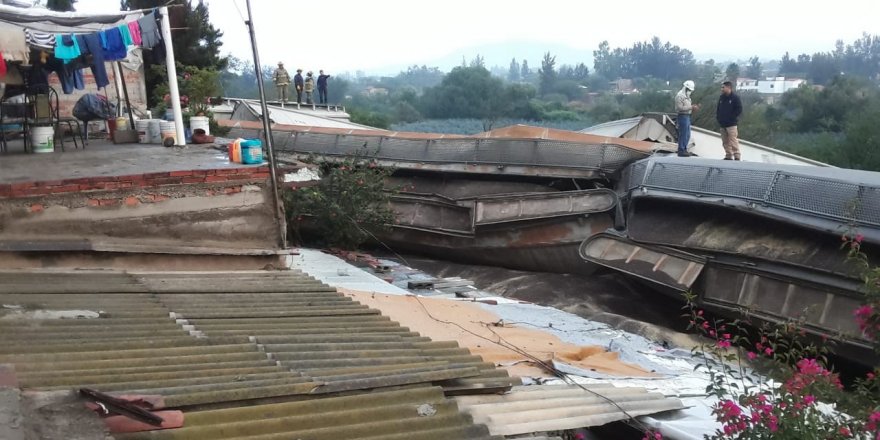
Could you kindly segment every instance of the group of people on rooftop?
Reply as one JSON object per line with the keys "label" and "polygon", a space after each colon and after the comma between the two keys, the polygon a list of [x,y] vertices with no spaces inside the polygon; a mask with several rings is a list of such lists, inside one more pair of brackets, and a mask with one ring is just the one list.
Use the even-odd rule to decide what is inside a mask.
{"label": "group of people on rooftop", "polygon": [[[720,126],[720,132],[725,153],[724,160],[741,160],[738,138],[738,119],[743,109],[739,96],[734,93],[732,81],[726,81],[722,83],[721,92],[716,108],[716,119]],[[687,157],[693,155],[687,151],[690,141],[692,112],[699,111],[701,105],[692,103],[691,95],[695,88],[695,84],[693,80],[688,80],[683,83],[682,89],[675,95],[675,109],[677,113],[678,143],[677,155],[681,157]]]}
{"label": "group of people on rooftop", "polygon": [[[327,104],[327,87],[328,79],[332,76],[324,74],[324,70],[319,70],[319,74],[316,81],[311,71],[307,71],[305,79],[302,74],[302,69],[297,69],[296,74],[293,78],[293,82],[296,94],[296,102],[302,105],[302,96],[305,92],[306,100],[306,104],[310,105],[314,103],[312,98],[316,82],[319,98],[319,104]],[[291,82],[291,77],[285,68],[283,62],[278,62],[277,68],[273,74],[273,80],[278,91],[278,100],[283,103],[288,102],[288,88]]]}

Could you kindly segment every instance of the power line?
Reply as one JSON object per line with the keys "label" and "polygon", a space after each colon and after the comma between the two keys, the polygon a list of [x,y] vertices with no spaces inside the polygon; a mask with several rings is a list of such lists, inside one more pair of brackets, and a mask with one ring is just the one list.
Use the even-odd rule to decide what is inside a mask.
{"label": "power line", "polygon": [[630,420],[639,426],[645,433],[651,429],[632,415],[619,404],[612,399],[597,392],[587,388],[570,377],[568,374],[558,370],[552,364],[540,359],[506,340],[491,328],[499,324],[503,327],[503,320],[498,323],[489,323],[479,322],[483,325],[499,339],[495,340],[476,333],[454,322],[442,320],[433,316],[425,305],[421,300],[419,296],[414,296],[429,318],[437,322],[457,327],[463,331],[474,336],[512,351],[525,357],[549,371],[567,384],[576,386],[587,392],[596,396],[604,400],[615,407]]}

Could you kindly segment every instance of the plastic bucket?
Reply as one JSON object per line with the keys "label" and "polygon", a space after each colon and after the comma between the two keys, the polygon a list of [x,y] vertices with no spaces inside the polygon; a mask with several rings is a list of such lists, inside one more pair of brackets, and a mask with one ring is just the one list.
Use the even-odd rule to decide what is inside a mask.
{"label": "plastic bucket", "polygon": [[150,120],[145,119],[135,120],[135,128],[138,134],[138,138],[140,143],[150,143],[149,128]]}
{"label": "plastic bucket", "polygon": [[244,164],[260,164],[263,162],[262,153],[262,145],[260,140],[248,140],[241,143],[241,162]]}
{"label": "plastic bucket", "polygon": [[128,130],[128,119],[124,117],[120,117],[116,118],[116,130],[125,131],[123,130]]}
{"label": "plastic bucket", "polygon": [[54,152],[54,128],[51,126],[35,126],[30,129],[32,150],[35,153],[49,153]]}
{"label": "plastic bucket", "polygon": [[196,129],[203,129],[206,135],[210,135],[209,126],[209,118],[205,116],[194,116],[190,118],[190,128],[194,134]]}
{"label": "plastic bucket", "polygon": [[148,138],[147,143],[156,144],[161,144],[162,140],[161,131],[161,119],[148,119],[147,138]]}
{"label": "plastic bucket", "polygon": [[160,123],[161,137],[161,143],[167,146],[170,138],[171,145],[177,145],[177,137],[176,129],[174,121],[163,121]]}

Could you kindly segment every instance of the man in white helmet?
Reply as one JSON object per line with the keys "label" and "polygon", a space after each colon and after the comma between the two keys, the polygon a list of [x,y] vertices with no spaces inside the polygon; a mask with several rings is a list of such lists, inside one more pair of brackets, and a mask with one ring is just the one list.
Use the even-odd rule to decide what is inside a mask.
{"label": "man in white helmet", "polygon": [[691,100],[691,94],[695,88],[695,84],[692,80],[688,80],[683,83],[683,88],[675,95],[675,109],[677,113],[678,143],[678,156],[683,157],[692,156],[687,150],[690,142],[691,126],[691,115],[693,111],[698,111],[700,107],[699,104],[693,104]]}

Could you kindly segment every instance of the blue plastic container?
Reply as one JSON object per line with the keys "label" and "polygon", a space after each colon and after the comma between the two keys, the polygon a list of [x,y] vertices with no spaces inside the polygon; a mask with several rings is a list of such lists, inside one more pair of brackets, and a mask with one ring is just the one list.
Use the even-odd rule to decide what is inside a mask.
{"label": "blue plastic container", "polygon": [[262,144],[260,140],[256,139],[250,139],[252,140],[247,140],[241,143],[241,156],[243,164],[262,164],[263,160],[262,153]]}

